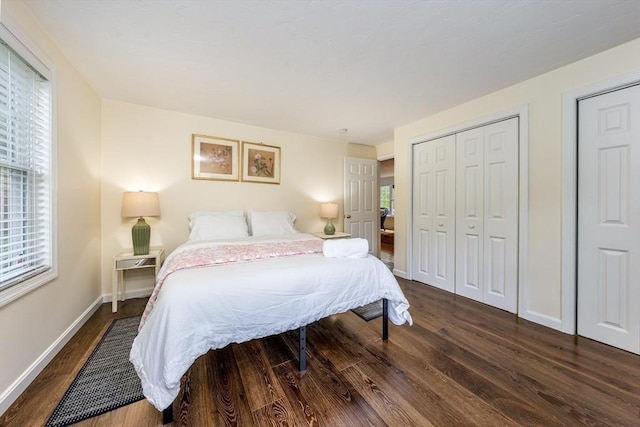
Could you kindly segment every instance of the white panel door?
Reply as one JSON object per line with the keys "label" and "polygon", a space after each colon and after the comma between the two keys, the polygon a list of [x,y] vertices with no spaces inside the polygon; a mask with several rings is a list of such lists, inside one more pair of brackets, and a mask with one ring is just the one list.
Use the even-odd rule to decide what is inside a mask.
{"label": "white panel door", "polygon": [[518,119],[515,118],[485,126],[484,131],[484,247],[483,251],[484,261],[484,303],[515,313],[517,312],[518,270],[518,128]]}
{"label": "white panel door", "polygon": [[414,145],[413,160],[413,218],[412,279],[453,292],[455,284],[455,135]]}
{"label": "white panel door", "polygon": [[579,334],[640,355],[640,85],[631,87],[580,101],[578,111],[578,323]]}
{"label": "white panel door", "polygon": [[378,256],[378,239],[380,219],[379,206],[377,160],[354,158],[345,158],[344,198],[344,230],[353,236],[367,239],[369,243],[369,253]]}
{"label": "white panel door", "polygon": [[455,293],[479,301],[483,301],[484,282],[483,267],[484,235],[483,231],[484,219],[484,193],[483,189],[484,163],[484,128],[476,128],[456,134],[457,163],[456,168],[456,193],[457,197],[456,218],[457,229],[456,240],[456,276]]}
{"label": "white panel door", "polygon": [[511,312],[517,312],[518,267],[518,119],[514,118],[456,134],[457,165],[456,186],[457,201],[456,214],[456,293]]}
{"label": "white panel door", "polygon": [[424,283],[429,283],[432,273],[432,267],[430,250],[433,231],[432,210],[428,202],[428,197],[431,190],[433,178],[433,172],[431,167],[432,159],[432,148],[428,142],[413,145],[413,224],[412,247],[412,279]]}

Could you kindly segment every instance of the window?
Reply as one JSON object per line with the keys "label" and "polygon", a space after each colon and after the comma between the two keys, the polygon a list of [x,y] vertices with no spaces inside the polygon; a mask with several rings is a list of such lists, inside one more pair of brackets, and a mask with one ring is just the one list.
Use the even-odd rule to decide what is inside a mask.
{"label": "window", "polygon": [[52,121],[50,72],[4,25],[0,25],[0,306],[49,281],[57,275],[54,253],[53,199],[52,135],[51,128]]}
{"label": "window", "polygon": [[380,186],[380,208],[387,208],[390,216],[394,216],[394,184],[389,184],[391,185],[386,185]]}

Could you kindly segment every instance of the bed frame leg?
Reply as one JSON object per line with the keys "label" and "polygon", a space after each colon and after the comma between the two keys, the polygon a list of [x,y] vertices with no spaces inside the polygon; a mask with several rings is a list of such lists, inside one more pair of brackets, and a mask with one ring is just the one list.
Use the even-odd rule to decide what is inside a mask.
{"label": "bed frame leg", "polygon": [[383,306],[382,333],[382,339],[387,341],[388,337],[388,301],[385,297],[383,300]]}
{"label": "bed frame leg", "polygon": [[169,407],[165,408],[162,412],[162,421],[163,425],[173,422],[173,402]]}
{"label": "bed frame leg", "polygon": [[299,371],[306,371],[306,326],[299,327]]}

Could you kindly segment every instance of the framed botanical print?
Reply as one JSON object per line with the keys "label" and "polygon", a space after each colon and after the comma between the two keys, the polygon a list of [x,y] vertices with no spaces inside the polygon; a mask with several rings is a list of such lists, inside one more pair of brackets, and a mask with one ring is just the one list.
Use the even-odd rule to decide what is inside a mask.
{"label": "framed botanical print", "polygon": [[240,141],[238,140],[204,135],[192,134],[192,179],[216,180],[239,181],[239,147]]}
{"label": "framed botanical print", "polygon": [[249,182],[280,184],[281,165],[280,156],[281,151],[280,147],[243,141],[242,144],[242,181]]}

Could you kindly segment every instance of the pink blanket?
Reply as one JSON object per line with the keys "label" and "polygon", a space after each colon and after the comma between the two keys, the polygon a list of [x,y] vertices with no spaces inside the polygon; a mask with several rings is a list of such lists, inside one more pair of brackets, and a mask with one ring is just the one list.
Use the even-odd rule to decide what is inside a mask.
{"label": "pink blanket", "polygon": [[163,283],[170,274],[183,269],[199,268],[273,258],[315,253],[321,253],[323,249],[323,241],[319,239],[305,240],[261,243],[229,244],[191,248],[186,248],[178,253],[174,254],[167,259],[167,264],[162,269],[156,280],[156,284],[141,319],[139,330],[143,327],[154,306]]}

